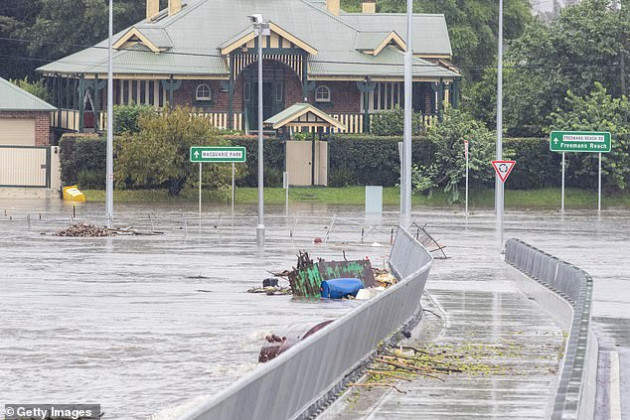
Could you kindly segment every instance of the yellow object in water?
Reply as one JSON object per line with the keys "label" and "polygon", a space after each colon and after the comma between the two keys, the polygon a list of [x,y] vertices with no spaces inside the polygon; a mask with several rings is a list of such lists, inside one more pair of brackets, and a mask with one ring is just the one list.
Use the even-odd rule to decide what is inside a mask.
{"label": "yellow object in water", "polygon": [[77,185],[73,185],[73,186],[64,187],[63,190],[63,197],[64,201],[66,201],[85,202],[86,200],[85,196],[79,189],[78,191]]}

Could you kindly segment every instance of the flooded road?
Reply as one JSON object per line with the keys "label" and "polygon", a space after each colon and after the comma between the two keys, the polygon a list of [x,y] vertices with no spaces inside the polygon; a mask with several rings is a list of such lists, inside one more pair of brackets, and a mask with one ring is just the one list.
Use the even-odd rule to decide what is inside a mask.
{"label": "flooded road", "polygon": [[[266,220],[268,244],[262,254],[255,247],[256,208],[239,208],[233,218],[226,207],[206,207],[200,222],[194,204],[149,206],[116,205],[117,223],[150,231],[152,226],[164,235],[108,238],[62,238],[46,235],[69,225],[73,207],[59,202],[0,201],[0,402],[23,403],[53,402],[99,403],[110,418],[144,419],[161,410],[215,393],[256,366],[257,355],[265,332],[291,324],[308,324],[336,318],[358,303],[352,302],[311,304],[296,302],[285,296],[268,296],[243,293],[270,275],[265,271],[292,267],[297,249],[310,249],[313,256],[334,259],[369,257],[376,266],[382,265],[389,251],[387,244],[398,217],[394,210],[377,219],[366,219],[360,209],[307,204],[294,205],[288,218],[282,208],[269,208]],[[629,318],[629,212],[606,211],[599,220],[595,214],[577,213],[506,212],[506,238],[515,236],[583,268],[595,278],[594,315],[600,332],[609,334],[611,346],[627,346],[627,328],[608,321]],[[428,223],[429,230],[458,255],[498,246],[494,233],[494,215],[488,211],[471,216],[468,221],[451,210],[415,209],[414,218],[421,224]],[[76,220],[104,223],[102,204],[77,206]],[[328,235],[328,243],[315,246],[312,239]],[[461,275],[466,277],[467,259],[461,260]],[[358,244],[364,231],[364,244]]]}

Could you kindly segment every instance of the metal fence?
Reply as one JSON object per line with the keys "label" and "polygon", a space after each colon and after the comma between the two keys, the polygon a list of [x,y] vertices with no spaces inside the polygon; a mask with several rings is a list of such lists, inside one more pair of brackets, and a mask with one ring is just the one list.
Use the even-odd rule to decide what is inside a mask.
{"label": "metal fence", "polygon": [[516,239],[510,239],[506,245],[505,261],[560,295],[570,303],[573,308],[573,316],[561,375],[554,404],[552,416],[552,420],[569,419],[592,419],[594,411],[597,346],[596,340],[590,326],[590,315],[592,296],[592,279],[589,274],[572,265]]}
{"label": "metal fence", "polygon": [[390,256],[389,263],[400,282],[354,309],[322,330],[304,340],[276,358],[258,368],[216,396],[211,398],[180,418],[181,420],[204,419],[246,419],[250,420],[289,419],[308,416],[317,410],[317,403],[361,365],[375,350],[378,343],[390,337],[418,315],[421,310],[420,301],[432,262],[432,256],[408,232],[399,228]]}
{"label": "metal fence", "polygon": [[0,145],[0,187],[14,187],[31,188],[38,187],[45,188],[51,186],[51,146],[8,146]]}

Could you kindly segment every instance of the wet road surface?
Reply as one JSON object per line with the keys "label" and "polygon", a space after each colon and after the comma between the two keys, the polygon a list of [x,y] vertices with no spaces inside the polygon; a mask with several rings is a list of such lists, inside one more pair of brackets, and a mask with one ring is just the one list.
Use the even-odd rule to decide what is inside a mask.
{"label": "wet road surface", "polygon": [[[165,235],[145,237],[76,239],[41,236],[40,232],[51,232],[68,226],[73,207],[56,202],[12,202],[0,201],[0,377],[0,402],[98,402],[114,418],[143,419],[165,407],[175,406],[212,393],[254,368],[264,333],[287,325],[336,318],[356,304],[352,302],[313,305],[293,302],[288,297],[271,297],[242,293],[269,275],[265,270],[291,267],[297,249],[315,249],[318,256],[339,260],[344,249],[350,258],[370,257],[376,266],[389,254],[387,246],[369,246],[374,242],[386,245],[398,218],[394,211],[379,218],[366,220],[360,209],[307,204],[293,205],[288,219],[280,208],[267,208],[268,245],[261,255],[254,246],[255,208],[239,208],[233,219],[227,207],[205,207],[200,227],[194,205],[168,206],[117,205],[117,222],[149,230],[152,222]],[[604,346],[618,351],[621,369],[623,419],[628,419],[628,377],[629,261],[630,212],[605,211],[600,220],[595,213],[506,212],[506,238],[515,236],[585,269],[595,280],[594,321]],[[455,275],[480,286],[501,261],[477,262],[477,277],[469,278],[470,258],[455,259],[455,255],[472,256],[497,246],[492,212],[482,212],[471,216],[468,221],[451,210],[415,209],[414,218],[428,227],[448,248]],[[78,207],[77,218],[101,223],[102,205],[92,204]],[[311,243],[315,235],[324,238],[331,227],[328,244],[316,247]],[[609,412],[606,397],[600,401],[600,412]],[[358,244],[362,228],[369,233],[364,244]],[[31,215],[30,231],[27,224],[27,214]]]}

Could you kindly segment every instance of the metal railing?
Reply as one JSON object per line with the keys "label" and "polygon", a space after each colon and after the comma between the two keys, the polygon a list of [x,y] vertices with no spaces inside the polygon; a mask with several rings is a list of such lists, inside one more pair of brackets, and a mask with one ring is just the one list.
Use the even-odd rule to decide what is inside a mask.
{"label": "metal railing", "polygon": [[345,315],[269,362],[260,366],[254,371],[223,391],[182,416],[180,420],[205,419],[246,419],[251,420],[288,419],[309,417],[320,408],[320,404],[339,389],[342,383],[372,355],[379,343],[390,338],[408,323],[418,319],[421,312],[420,301],[432,262],[432,256],[408,232],[399,228],[388,262],[399,279],[398,283]]}
{"label": "metal railing", "polygon": [[573,315],[561,375],[553,408],[552,420],[571,419],[593,419],[595,400],[595,387],[597,345],[595,337],[590,327],[590,318],[592,295],[592,279],[589,274],[578,268],[517,239],[510,239],[506,244],[505,261],[558,294],[570,303],[573,308]]}

